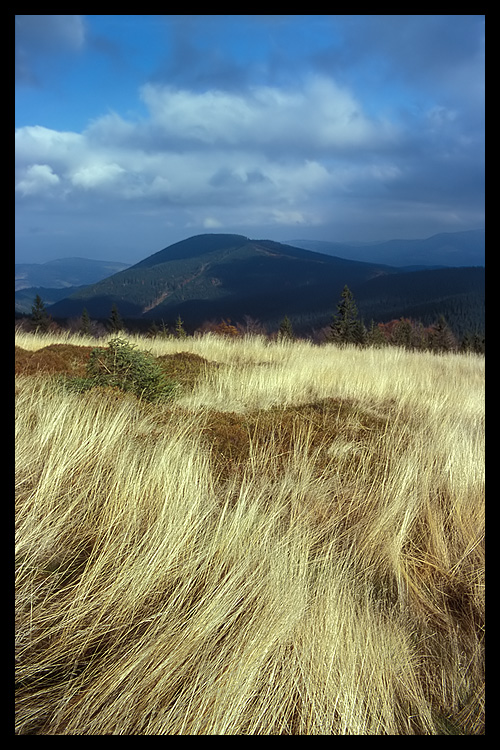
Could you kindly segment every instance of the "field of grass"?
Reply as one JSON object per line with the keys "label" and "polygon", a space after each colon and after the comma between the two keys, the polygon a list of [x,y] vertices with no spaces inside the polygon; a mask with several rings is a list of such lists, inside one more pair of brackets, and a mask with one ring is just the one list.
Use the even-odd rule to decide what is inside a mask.
{"label": "field of grass", "polygon": [[128,337],[140,351],[149,350],[178,384],[170,401],[149,402],[107,386],[77,393],[61,386],[60,373],[82,376],[94,341],[78,337],[16,335],[16,734],[80,735],[480,735],[484,733],[484,358],[474,355],[411,353],[397,348],[361,349],[296,342],[270,343],[260,337],[234,340],[208,335],[199,338],[150,340]]}

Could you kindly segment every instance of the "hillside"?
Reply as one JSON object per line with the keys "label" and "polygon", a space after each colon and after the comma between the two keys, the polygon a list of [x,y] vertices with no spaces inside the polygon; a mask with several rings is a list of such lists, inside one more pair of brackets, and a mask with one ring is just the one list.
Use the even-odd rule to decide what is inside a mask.
{"label": "hillside", "polygon": [[270,330],[275,330],[286,314],[297,333],[306,334],[329,323],[343,288],[346,283],[354,292],[361,316],[367,324],[372,320],[383,322],[395,317],[416,317],[430,325],[439,314],[444,314],[456,335],[460,337],[467,331],[484,332],[484,268],[441,268],[413,271],[403,268],[342,258],[268,240],[252,240],[241,235],[207,234],[192,237],[165,248],[134,265],[99,282],[79,289],[48,307],[52,317],[59,318],[78,316],[85,307],[92,318],[107,319],[114,304],[123,318],[172,324],[179,315],[191,331],[207,321],[225,319],[241,321],[248,317],[258,320]]}
{"label": "hillside", "polygon": [[466,332],[485,332],[485,268],[472,267],[470,268],[451,268],[416,271],[394,275],[380,276],[367,281],[353,289],[357,300],[359,313],[366,322],[373,320],[379,322],[406,317],[421,321],[425,327],[435,322],[440,315],[444,316],[457,337],[461,338]]}
{"label": "hillside", "polygon": [[54,317],[80,314],[84,306],[92,317],[107,317],[113,304],[117,305],[122,315],[128,317],[173,320],[179,313],[188,326],[199,326],[204,320],[222,317],[240,319],[247,315],[266,321],[285,315],[321,314],[330,310],[345,284],[356,285],[382,274],[398,273],[396,269],[385,266],[341,259],[266,240],[251,240],[243,236],[210,234],[190,238],[164,249],[129,268],[86,288],[51,306],[50,311]]}
{"label": "hillside", "polygon": [[39,295],[46,306],[51,305],[60,300],[65,299],[68,295],[76,292],[80,287],[77,286],[73,287],[59,287],[55,288],[39,287],[25,287],[15,291],[15,313],[30,314],[33,306],[35,297]]}

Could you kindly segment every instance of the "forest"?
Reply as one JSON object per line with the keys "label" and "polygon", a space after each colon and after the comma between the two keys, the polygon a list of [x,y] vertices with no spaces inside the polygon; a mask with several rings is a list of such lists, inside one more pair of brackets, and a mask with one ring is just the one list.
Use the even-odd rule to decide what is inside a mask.
{"label": "forest", "polygon": [[478,304],[477,296],[471,296],[445,298],[433,314],[426,308],[423,316],[419,317],[419,306],[414,307],[415,316],[403,315],[377,323],[372,317],[368,325],[360,314],[357,301],[346,284],[328,323],[321,326],[308,326],[308,315],[290,316],[286,314],[276,320],[274,328],[248,315],[244,315],[240,321],[234,321],[229,318],[207,320],[191,331],[179,314],[174,320],[144,320],[122,317],[118,305],[112,304],[107,318],[91,319],[85,308],[80,316],[65,319],[53,318],[47,310],[42,298],[38,294],[33,301],[31,315],[16,313],[16,328],[27,331],[40,332],[63,330],[93,336],[97,338],[122,331],[141,334],[150,337],[180,337],[211,332],[230,337],[239,337],[256,334],[266,336],[271,339],[282,338],[311,340],[316,343],[331,342],[361,346],[401,346],[410,350],[451,351],[485,353],[484,315],[479,314],[483,306]]}

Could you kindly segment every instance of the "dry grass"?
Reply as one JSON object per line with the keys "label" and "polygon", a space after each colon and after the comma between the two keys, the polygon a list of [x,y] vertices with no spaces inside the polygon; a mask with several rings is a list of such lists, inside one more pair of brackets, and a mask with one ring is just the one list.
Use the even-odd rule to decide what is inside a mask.
{"label": "dry grass", "polygon": [[[16,733],[21,734],[217,735],[223,734],[326,735],[482,734],[484,730],[484,541],[484,359],[475,356],[414,354],[398,350],[363,350],[313,346],[305,342],[270,344],[258,338],[233,341],[208,335],[197,339],[133,342],[163,359],[169,376],[177,372],[182,388],[175,403],[153,406],[116,391],[98,389],[82,394],[64,392],[39,368],[34,374],[21,354],[16,382],[16,621]],[[81,364],[71,346],[93,346],[90,340],[22,336],[15,343],[23,350],[53,359],[53,344],[65,344],[59,371],[78,373]]]}

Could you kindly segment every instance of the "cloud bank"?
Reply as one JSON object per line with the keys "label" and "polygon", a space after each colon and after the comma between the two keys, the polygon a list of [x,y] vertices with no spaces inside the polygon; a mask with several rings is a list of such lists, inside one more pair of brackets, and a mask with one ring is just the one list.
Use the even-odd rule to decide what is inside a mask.
{"label": "cloud bank", "polygon": [[[135,90],[136,106],[130,113],[110,110],[93,118],[79,131],[52,128],[36,122],[16,128],[16,192],[20,241],[41,233],[51,217],[58,216],[60,228],[69,235],[71,226],[87,242],[90,221],[97,239],[107,213],[110,233],[124,227],[149,225],[142,237],[155,236],[156,245],[137,251],[136,260],[199,229],[260,233],[277,239],[300,235],[326,239],[380,239],[404,233],[418,237],[438,231],[469,229],[483,222],[483,143],[481,53],[477,46],[460,56],[455,33],[448,57],[435,51],[435,76],[430,62],[417,74],[406,61],[399,72],[395,64],[403,59],[404,42],[388,32],[405,17],[372,16],[357,38],[352,33],[353,16],[343,17],[343,45],[312,46],[293,80],[269,83],[279,52],[267,56],[266,82],[244,81],[240,86],[228,85],[229,58],[219,55],[200,83],[201,44],[187,35],[194,21],[177,17],[178,40],[168,61]],[[31,48],[31,58],[57,40],[74,55],[89,43],[85,24],[81,16],[36,17],[19,15],[17,23],[23,27],[21,50]],[[354,81],[355,68],[367,66],[362,44],[368,45],[381,83],[395,69],[396,94],[381,84],[377,105],[370,87]],[[38,27],[38,42],[30,47],[27,42],[36,19],[59,18],[58,24]],[[407,51],[422,43],[419,24],[407,37]],[[396,92],[411,79],[418,79],[413,99]],[[183,59],[191,59],[191,72],[172,80]],[[288,17],[276,16],[266,23],[287,23]],[[346,60],[348,39],[353,40],[348,66]],[[256,16],[249,22],[256,29],[263,17]],[[28,79],[28,67],[18,73]],[[433,56],[420,53],[419,61]],[[260,67],[250,59],[249,68]]]}

